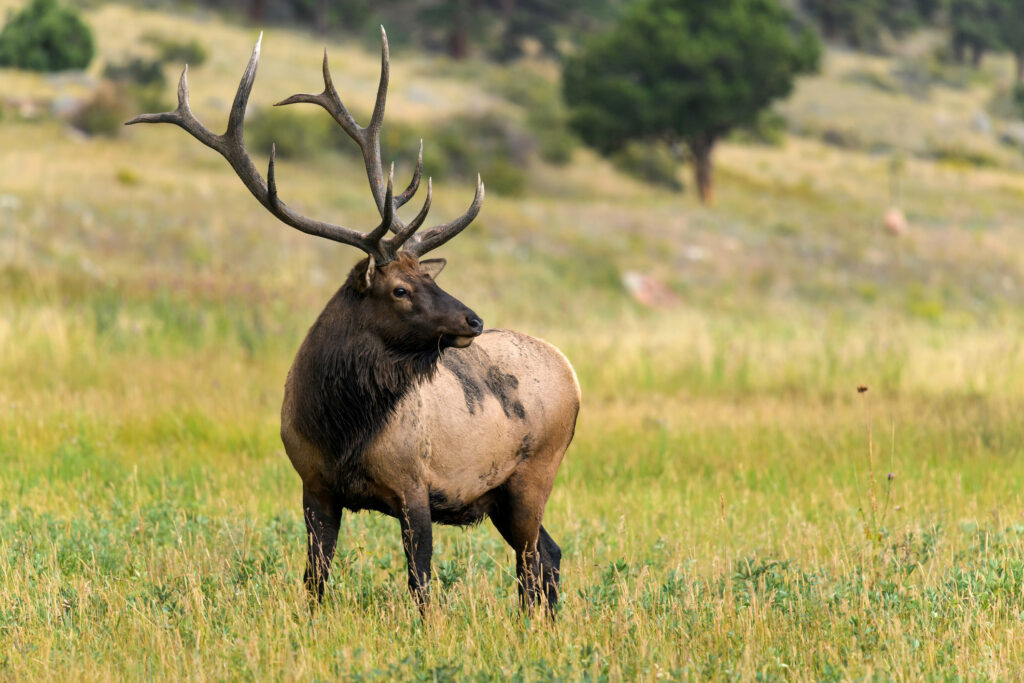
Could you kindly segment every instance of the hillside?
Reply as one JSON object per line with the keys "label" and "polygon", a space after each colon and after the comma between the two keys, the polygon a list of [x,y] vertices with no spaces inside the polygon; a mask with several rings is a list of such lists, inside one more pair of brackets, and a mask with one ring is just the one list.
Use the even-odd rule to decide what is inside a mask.
{"label": "hillside", "polygon": [[[486,292],[515,273],[517,287],[506,303],[540,293],[566,308],[582,294],[613,302],[621,288],[616,274],[629,269],[651,271],[699,307],[820,301],[904,310],[916,298],[932,299],[940,309],[983,314],[1019,302],[1021,283],[1014,218],[1019,214],[1024,166],[1020,151],[999,143],[998,119],[987,133],[971,125],[1010,76],[1008,62],[995,63],[980,81],[960,88],[931,84],[925,97],[893,92],[900,63],[835,52],[828,55],[821,75],[803,80],[792,98],[780,106],[792,131],[778,147],[725,144],[718,158],[722,199],[713,211],[695,205],[693,197],[644,186],[579,148],[570,167],[554,167],[532,160],[523,197],[501,197],[493,190],[475,232],[451,247],[462,262],[459,271]],[[345,252],[288,232],[265,217],[219,160],[175,129],[132,129],[115,140],[85,139],[49,117],[21,123],[16,112],[5,117],[3,187],[20,199],[26,216],[35,198],[59,196],[69,215],[54,231],[21,227],[41,251],[66,250],[93,242],[107,245],[94,261],[112,278],[152,277],[161,269],[237,285],[256,274],[261,285],[295,280],[288,252],[300,263],[326,253],[332,263]],[[192,107],[213,129],[221,125],[256,31],[226,26],[212,16],[199,21],[105,4],[91,16],[101,38],[101,56],[89,72],[94,80],[104,64],[144,50],[143,35],[188,36],[211,48],[209,62],[191,72]],[[513,72],[554,79],[550,64],[525,64],[505,69],[477,64],[462,64],[398,51],[395,55],[388,122],[421,126],[459,114],[490,112],[516,120],[528,112],[501,96]],[[281,171],[282,193],[308,213],[357,226],[373,220],[357,161],[350,156],[291,160]],[[308,36],[269,30],[249,112],[257,113],[292,91],[319,90],[320,45]],[[350,44],[330,44],[336,85],[357,111],[368,109],[376,85],[378,57]],[[43,77],[7,71],[5,92],[43,101],[74,97],[86,87],[66,77]],[[882,231],[882,217],[891,202],[889,173],[894,158],[901,160],[900,201],[912,228],[907,239],[893,239]],[[438,187],[436,216],[454,215],[469,201],[472,183]],[[396,150],[400,178],[408,170],[415,148]],[[222,252],[241,237],[260,243],[239,253]],[[46,163],[48,144],[67,149],[60,164]],[[87,186],[103,190],[72,199],[64,188]],[[169,106],[177,69],[169,68],[166,102]],[[97,213],[106,216],[100,225],[74,225]],[[141,257],[154,252],[165,256],[157,266]],[[494,251],[517,253],[517,262],[495,257]],[[304,282],[295,293],[310,293]],[[262,159],[268,150],[252,149]]]}
{"label": "hillside", "polygon": [[[886,59],[830,49],[822,67],[778,107],[788,129],[776,145],[731,139],[717,151],[718,205],[639,181],[580,146],[565,166],[542,161],[531,106],[556,90],[557,65],[531,60],[505,67],[394,50],[386,124],[400,130],[396,177],[406,181],[420,130],[428,151],[469,116],[521,142],[520,184],[491,180],[481,217],[437,254],[450,260],[440,282],[494,326],[520,329],[559,344],[579,372],[585,408],[544,519],[566,554],[564,608],[557,626],[515,619],[510,554],[490,527],[435,531],[440,612],[422,623],[405,595],[402,552],[391,519],[349,515],[325,609],[311,618],[302,603],[300,486],[278,439],[281,385],[301,337],[360,254],[283,227],[257,205],[221,158],[172,126],[134,126],[113,137],[83,135],[57,114],[95,90],[105,65],[153,49],[147,34],[199,41],[208,51],[207,63],[189,70],[193,110],[218,131],[258,32],[200,12],[174,14],[99,3],[86,14],[99,39],[99,57],[84,76],[0,71],[0,454],[0,670],[16,678],[447,678],[500,676],[628,679],[715,677],[913,677],[922,661],[948,674],[1011,678],[1024,666],[1019,604],[1022,562],[1024,327],[1024,156],[1003,102],[1012,77],[1009,59],[990,59],[980,74],[931,63],[928,35]],[[280,195],[306,215],[365,229],[377,223],[360,160],[337,146],[340,133],[323,150],[278,161]],[[322,42],[298,31],[267,28],[249,121],[292,92],[319,92]],[[367,42],[328,42],[335,85],[356,113],[370,109],[380,61]],[[433,220],[459,215],[471,201],[474,181],[450,170],[434,187]],[[893,236],[882,219],[894,203],[907,215],[907,233]],[[658,305],[643,305],[627,286],[653,282]],[[166,105],[170,105],[179,68],[167,65]],[[485,127],[465,130],[467,139],[487,142]],[[249,150],[264,165],[267,148]]]}

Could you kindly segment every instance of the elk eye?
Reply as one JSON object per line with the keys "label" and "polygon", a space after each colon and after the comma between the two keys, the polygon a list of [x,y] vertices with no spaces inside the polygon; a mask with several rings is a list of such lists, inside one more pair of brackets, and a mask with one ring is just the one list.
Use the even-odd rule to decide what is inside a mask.
{"label": "elk eye", "polygon": [[398,287],[393,290],[393,296],[400,298],[404,297],[408,297],[409,293],[407,289],[403,287]]}

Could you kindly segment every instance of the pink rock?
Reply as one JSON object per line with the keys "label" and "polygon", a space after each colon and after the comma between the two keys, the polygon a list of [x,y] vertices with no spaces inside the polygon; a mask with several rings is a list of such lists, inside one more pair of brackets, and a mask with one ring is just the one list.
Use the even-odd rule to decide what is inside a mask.
{"label": "pink rock", "polygon": [[908,225],[905,216],[901,209],[893,207],[884,212],[884,227],[887,232],[895,236],[900,236],[906,234],[908,230]]}
{"label": "pink rock", "polygon": [[625,271],[622,276],[623,286],[638,303],[649,308],[670,308],[679,304],[680,300],[677,294],[670,289],[667,285],[651,275],[636,271]]}

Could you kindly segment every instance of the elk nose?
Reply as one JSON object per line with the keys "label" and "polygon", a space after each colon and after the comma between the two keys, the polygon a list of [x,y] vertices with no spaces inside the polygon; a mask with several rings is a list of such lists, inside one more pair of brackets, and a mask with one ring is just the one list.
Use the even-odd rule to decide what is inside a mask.
{"label": "elk nose", "polygon": [[475,334],[479,335],[483,330],[484,326],[482,320],[475,315],[468,315],[466,318],[466,322],[471,331]]}

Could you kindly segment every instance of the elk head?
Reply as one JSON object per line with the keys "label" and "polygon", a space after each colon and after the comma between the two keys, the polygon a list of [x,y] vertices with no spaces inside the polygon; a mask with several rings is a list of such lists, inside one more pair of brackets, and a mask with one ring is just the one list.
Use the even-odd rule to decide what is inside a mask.
{"label": "elk head", "polygon": [[369,259],[365,259],[352,270],[347,284],[350,290],[360,294],[359,309],[361,319],[385,345],[396,351],[415,352],[431,348],[466,347],[483,331],[483,321],[469,308],[439,287],[433,280],[446,264],[445,259],[428,259],[420,261],[403,251],[392,261],[381,267],[372,266]]}
{"label": "elk head", "polygon": [[299,215],[279,198],[275,178],[275,148],[272,144],[266,180],[257,170],[244,145],[244,116],[256,73],[262,38],[261,32],[234,98],[225,133],[218,135],[211,132],[191,113],[186,65],[178,84],[178,107],[172,112],[140,115],[125,123],[174,123],[225,158],[246,187],[267,210],[284,223],[303,232],[359,248],[368,255],[350,273],[345,287],[361,298],[361,309],[367,326],[374,328],[385,342],[408,351],[435,346],[467,346],[483,329],[483,323],[473,311],[435,285],[434,278],[444,266],[444,259],[418,260],[421,256],[445,243],[467,227],[481,210],[485,187],[478,175],[475,198],[466,212],[454,220],[419,232],[430,210],[433,185],[428,177],[426,198],[418,214],[407,224],[396,213],[418,191],[422,173],[422,139],[412,180],[403,192],[394,194],[394,164],[385,180],[379,144],[390,74],[387,35],[381,26],[382,62],[376,102],[368,127],[359,125],[343,104],[332,82],[325,49],[323,64],[324,90],[319,94],[295,94],[274,106],[308,102],[323,107],[358,145],[362,153],[370,189],[382,221],[366,233]]}

